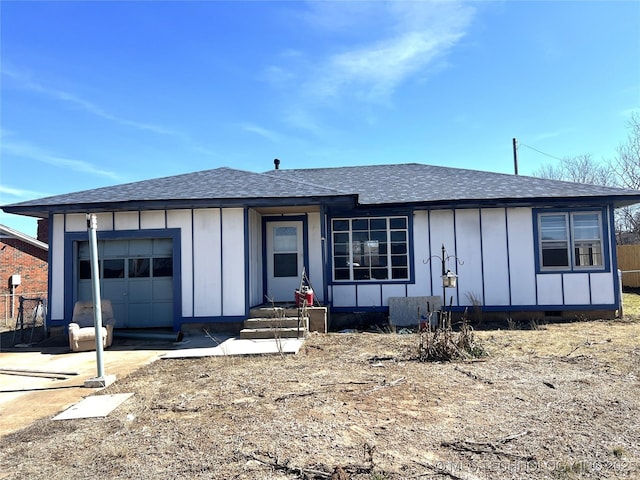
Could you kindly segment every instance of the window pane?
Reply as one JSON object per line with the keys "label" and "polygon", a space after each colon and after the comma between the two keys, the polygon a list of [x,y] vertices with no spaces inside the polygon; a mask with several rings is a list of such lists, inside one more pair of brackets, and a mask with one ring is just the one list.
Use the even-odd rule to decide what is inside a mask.
{"label": "window pane", "polygon": [[350,280],[350,271],[347,267],[347,269],[336,268],[334,271],[334,276],[335,280]]}
{"label": "window pane", "polygon": [[333,220],[333,230],[336,231],[348,231],[349,229],[349,221],[347,220]]}
{"label": "window pane", "polygon": [[541,240],[567,240],[567,223],[565,214],[559,215],[546,215],[540,216],[540,220]]}
{"label": "window pane", "polygon": [[275,253],[274,256],[274,277],[298,277],[297,257],[298,257],[297,253]]}
{"label": "window pane", "polygon": [[348,266],[348,256],[335,256],[334,259],[334,267],[339,268],[347,268]]}
{"label": "window pane", "polygon": [[600,242],[579,242],[575,244],[575,251],[574,251],[576,266],[602,266],[602,255]]}
{"label": "window pane", "polygon": [[353,271],[354,273],[354,280],[366,280],[370,279],[370,275],[369,270],[368,268],[354,267]]}
{"label": "window pane", "polygon": [[599,215],[594,213],[587,214],[574,214],[573,217],[574,240],[589,240],[600,239]]}
{"label": "window pane", "polygon": [[395,267],[397,268],[392,268],[392,279],[408,279],[408,270],[407,268]]}
{"label": "window pane", "polygon": [[334,243],[348,243],[349,241],[349,234],[347,233],[335,233],[334,236]]}
{"label": "window pane", "polygon": [[406,241],[406,232],[404,231],[392,231],[391,234],[391,241],[394,242],[401,242]]}
{"label": "window pane", "polygon": [[382,230],[386,231],[387,225],[387,220],[383,218],[381,219],[371,219],[370,222],[370,226],[371,230]]}
{"label": "window pane", "polygon": [[372,240],[376,240],[379,242],[386,242],[387,240],[387,234],[386,230],[382,231],[371,231],[370,234],[370,239]]}
{"label": "window pane", "polygon": [[144,278],[150,276],[150,258],[144,258],[142,259],[129,259],[129,278]]}
{"label": "window pane", "polygon": [[365,231],[369,229],[369,223],[367,219],[354,219],[352,222],[352,230],[354,231],[359,230],[357,231],[365,230]]}
{"label": "window pane", "polygon": [[349,251],[348,250],[348,244],[334,244],[334,254],[337,255],[348,255]]}
{"label": "window pane", "polygon": [[394,254],[406,254],[407,252],[407,247],[406,243],[393,243],[391,246],[391,253]]}
{"label": "window pane", "polygon": [[390,228],[393,229],[406,229],[407,227],[407,222],[406,218],[402,217],[398,217],[400,218],[394,218],[390,219]]}
{"label": "window pane", "polygon": [[88,260],[81,260],[79,263],[79,279],[83,280],[92,278],[91,273],[91,268],[90,261]]}
{"label": "window pane", "polygon": [[103,278],[107,279],[124,278],[125,269],[124,266],[124,259],[107,259],[103,261]]}
{"label": "window pane", "polygon": [[173,262],[172,258],[153,258],[153,277],[171,277],[173,268]]}
{"label": "window pane", "polygon": [[273,252],[297,252],[297,227],[277,227],[272,231],[274,232],[273,241]]}
{"label": "window pane", "polygon": [[397,256],[395,255],[391,257],[392,265],[393,266],[407,266],[407,258],[405,255]]}
{"label": "window pane", "polygon": [[566,246],[554,246],[551,243],[550,246],[546,247],[543,244],[542,255],[542,262],[544,267],[569,267],[568,251]]}
{"label": "window pane", "polygon": [[388,270],[385,268],[375,268],[371,270],[371,277],[375,279],[383,280],[388,279]]}

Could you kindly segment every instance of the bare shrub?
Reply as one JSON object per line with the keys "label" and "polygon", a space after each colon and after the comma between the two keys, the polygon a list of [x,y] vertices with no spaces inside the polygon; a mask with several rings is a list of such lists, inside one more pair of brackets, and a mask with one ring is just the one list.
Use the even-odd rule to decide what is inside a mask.
{"label": "bare shrub", "polygon": [[459,360],[482,357],[487,355],[486,351],[475,338],[474,331],[467,321],[466,312],[463,316],[460,330],[457,332],[452,329],[451,322],[451,312],[446,313],[441,313],[441,318],[436,328],[432,329],[429,324],[420,333],[417,356],[417,360],[422,362],[431,361],[448,361]]}

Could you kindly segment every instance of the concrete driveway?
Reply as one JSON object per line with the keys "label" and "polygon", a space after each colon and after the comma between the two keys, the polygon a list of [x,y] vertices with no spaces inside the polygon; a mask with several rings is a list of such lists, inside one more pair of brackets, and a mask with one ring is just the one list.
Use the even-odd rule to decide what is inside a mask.
{"label": "concrete driveway", "polygon": [[[70,353],[67,336],[51,337],[33,347],[25,348],[3,346],[11,343],[6,333],[0,339],[0,436],[24,428],[37,419],[54,416],[99,390],[85,387],[83,382],[97,376],[96,351]],[[201,334],[184,337],[179,343],[169,339],[161,340],[150,340],[152,333],[141,333],[142,338],[132,339],[114,337],[113,345],[103,352],[104,375],[116,375],[116,382],[141,367],[161,358],[187,358],[211,356],[280,354],[285,353],[296,354],[301,346],[304,339],[267,339],[249,340],[236,338],[231,335],[221,335],[217,337]]]}
{"label": "concrete driveway", "polygon": [[[62,379],[39,377],[36,373],[16,374],[0,373],[0,436],[21,429],[38,419],[53,416],[86,397],[94,393],[98,390],[84,387],[84,381],[97,376],[96,352],[70,352],[66,338],[51,338],[46,341],[44,346],[25,348],[7,348],[3,346],[0,352],[0,371],[20,370],[56,372]],[[154,361],[174,347],[170,342],[140,342],[136,345],[118,344],[114,341],[112,346],[104,351],[104,375],[116,375],[116,380],[121,379],[137,369]]]}

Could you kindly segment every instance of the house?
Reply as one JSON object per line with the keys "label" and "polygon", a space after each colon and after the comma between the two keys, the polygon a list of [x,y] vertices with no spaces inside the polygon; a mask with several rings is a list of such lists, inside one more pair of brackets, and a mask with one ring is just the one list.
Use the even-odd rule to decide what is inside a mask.
{"label": "house", "polygon": [[17,313],[19,296],[30,298],[46,298],[48,287],[48,247],[47,243],[6,226],[0,224],[0,279],[1,283],[0,290],[0,314],[5,325],[15,322]]}
{"label": "house", "polygon": [[292,301],[304,267],[319,301],[329,306],[332,312],[387,311],[390,298],[442,295],[442,247],[446,247],[446,268],[457,275],[457,286],[445,291],[454,311],[479,302],[485,312],[528,315],[585,312],[611,317],[620,305],[613,222],[614,208],[640,202],[638,191],[420,164],[407,164],[308,169],[279,169],[279,160],[274,170],[258,173],[222,168],[55,196],[4,206],[6,212],[50,219],[49,325],[68,325],[75,301],[92,298],[86,213],[97,213],[102,296],[112,301],[118,328],[170,327],[177,331],[191,324],[210,324],[230,328],[246,318],[251,307],[267,301]]}

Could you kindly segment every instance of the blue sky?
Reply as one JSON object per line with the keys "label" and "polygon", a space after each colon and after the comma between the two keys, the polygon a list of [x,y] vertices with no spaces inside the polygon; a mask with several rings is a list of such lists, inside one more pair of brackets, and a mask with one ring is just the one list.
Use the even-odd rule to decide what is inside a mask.
{"label": "blue sky", "polygon": [[[628,116],[640,107],[640,1],[590,1],[458,1],[175,2],[161,1],[115,2],[33,2],[1,1],[0,201],[2,205],[46,196],[224,166],[254,171],[271,170],[274,158],[281,158],[283,168],[295,168],[413,162],[513,173],[512,137],[519,139],[520,174],[530,174],[542,164],[557,161],[528,147],[559,157],[591,153],[596,160],[612,158],[626,137]],[[0,213],[0,223],[35,236],[35,220]]]}

